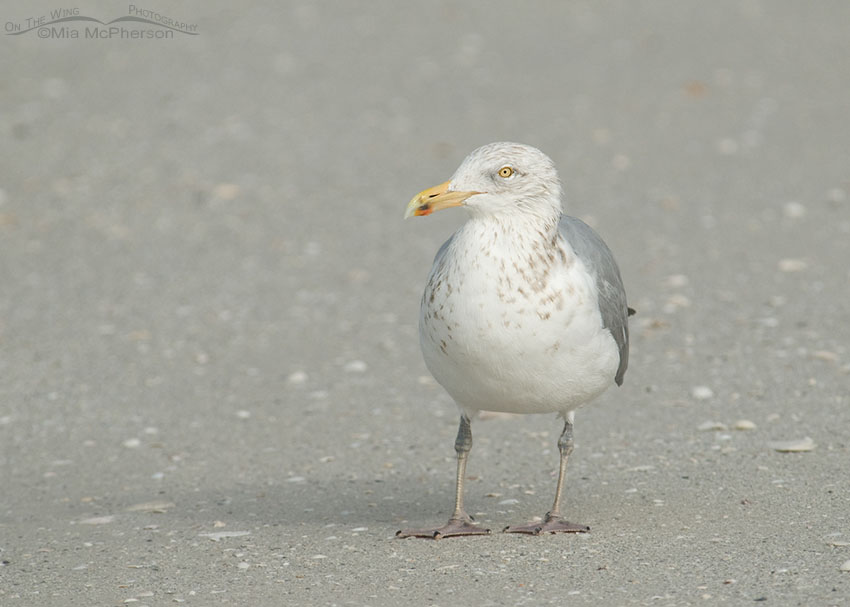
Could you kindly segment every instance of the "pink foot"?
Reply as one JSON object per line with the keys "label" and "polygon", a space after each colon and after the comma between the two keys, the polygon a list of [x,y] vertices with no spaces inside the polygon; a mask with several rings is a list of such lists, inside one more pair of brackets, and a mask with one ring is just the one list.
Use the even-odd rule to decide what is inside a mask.
{"label": "pink foot", "polygon": [[479,527],[473,523],[471,517],[466,515],[458,518],[454,517],[449,520],[447,524],[440,528],[428,529],[408,529],[400,530],[396,533],[396,537],[402,538],[413,537],[418,537],[432,539],[439,539],[449,537],[475,535],[485,535],[490,534],[490,530],[485,528]]}
{"label": "pink foot", "polygon": [[590,526],[571,523],[558,516],[550,516],[548,513],[544,521],[520,526],[509,526],[502,530],[506,533],[521,533],[533,535],[540,535],[546,533],[586,533],[590,531]]}

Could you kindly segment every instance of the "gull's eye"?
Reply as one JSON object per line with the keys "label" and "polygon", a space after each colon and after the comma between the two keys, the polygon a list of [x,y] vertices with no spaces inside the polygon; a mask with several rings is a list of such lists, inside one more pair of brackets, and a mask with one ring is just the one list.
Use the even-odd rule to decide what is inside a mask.
{"label": "gull's eye", "polygon": [[512,167],[508,166],[503,166],[498,172],[499,176],[503,178],[509,178],[514,175],[514,170]]}

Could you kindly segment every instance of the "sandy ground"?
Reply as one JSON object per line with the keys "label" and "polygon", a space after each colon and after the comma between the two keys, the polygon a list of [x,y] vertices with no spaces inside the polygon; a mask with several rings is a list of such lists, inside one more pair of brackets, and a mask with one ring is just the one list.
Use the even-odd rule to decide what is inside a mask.
{"label": "sandy ground", "polygon": [[[3,606],[162,605],[850,605],[850,467],[850,150],[850,3],[672,2],[488,3],[290,2],[273,9],[242,9],[229,2],[158,3],[144,8],[198,28],[170,39],[56,38],[52,32],[2,36],[0,103],[0,601]],[[469,150],[493,140],[519,140],[546,150],[560,168],[570,211],[593,224],[616,252],[633,307],[631,364],[625,383],[579,413],[565,505],[570,518],[593,527],[589,535],[532,537],[505,535],[437,541],[393,539],[399,527],[443,522],[451,510],[456,409],[420,361],[416,326],[419,298],[435,250],[463,219],[462,211],[402,222],[403,207],[415,192],[448,178]],[[490,418],[474,423],[467,500],[477,519],[495,530],[545,514],[554,491],[559,425],[554,416]],[[40,1],[3,3],[4,30],[57,8]],[[106,22],[127,14],[126,4],[85,2],[78,13]],[[770,443],[808,438],[816,445],[806,452],[780,453]],[[63,24],[84,33],[85,22]]]}

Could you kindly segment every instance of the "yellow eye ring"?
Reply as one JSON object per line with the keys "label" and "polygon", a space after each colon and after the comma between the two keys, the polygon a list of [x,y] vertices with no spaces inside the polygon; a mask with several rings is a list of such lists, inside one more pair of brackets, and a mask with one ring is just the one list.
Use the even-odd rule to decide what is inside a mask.
{"label": "yellow eye ring", "polygon": [[498,172],[499,176],[503,178],[507,178],[511,177],[514,173],[514,169],[512,167],[508,166],[503,166]]}

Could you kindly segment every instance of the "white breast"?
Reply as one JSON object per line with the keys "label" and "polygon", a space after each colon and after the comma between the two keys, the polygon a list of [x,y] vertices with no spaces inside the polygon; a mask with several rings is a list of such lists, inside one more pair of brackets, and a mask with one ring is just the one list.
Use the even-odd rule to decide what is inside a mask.
{"label": "white breast", "polygon": [[420,339],[425,361],[432,374],[463,409],[530,413],[569,412],[602,393],[613,381],[619,361],[618,348],[608,329],[603,329],[594,280],[566,243],[535,231],[500,232],[490,222],[469,222],[458,231],[442,258],[433,268],[423,297],[420,320]]}

